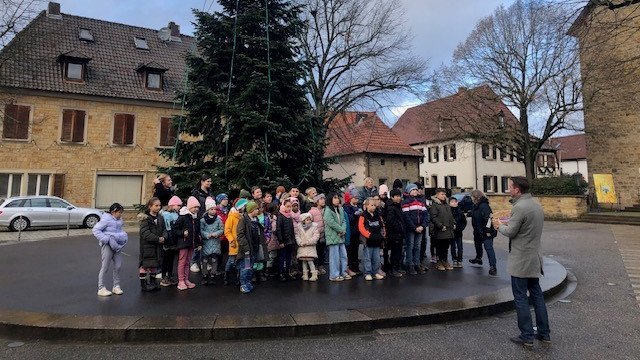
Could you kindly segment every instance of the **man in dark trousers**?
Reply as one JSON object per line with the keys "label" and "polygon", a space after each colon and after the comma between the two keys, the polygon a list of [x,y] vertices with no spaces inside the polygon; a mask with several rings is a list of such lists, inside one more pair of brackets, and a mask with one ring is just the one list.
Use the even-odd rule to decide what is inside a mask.
{"label": "man in dark trousers", "polygon": [[447,200],[445,189],[439,188],[433,198],[433,203],[429,210],[431,222],[433,223],[434,234],[432,240],[436,245],[436,250],[438,258],[438,263],[436,264],[436,268],[441,271],[448,270],[453,270],[452,264],[447,261],[448,257],[449,245],[454,237],[454,233],[455,221],[450,207]]}
{"label": "man in dark trousers", "polygon": [[[509,251],[507,271],[511,275],[513,296],[516,309],[520,336],[510,338],[512,342],[529,347],[533,347],[534,336],[543,343],[550,343],[550,332],[547,311],[542,291],[539,284],[539,279],[543,274],[541,248],[541,236],[543,228],[544,216],[542,207],[532,196],[529,192],[530,185],[527,179],[523,177],[514,177],[509,180],[509,190],[512,198],[511,202],[513,206],[509,219],[493,219],[493,223],[499,232],[509,238]],[[534,333],[527,290],[532,301],[536,317],[537,334]]]}

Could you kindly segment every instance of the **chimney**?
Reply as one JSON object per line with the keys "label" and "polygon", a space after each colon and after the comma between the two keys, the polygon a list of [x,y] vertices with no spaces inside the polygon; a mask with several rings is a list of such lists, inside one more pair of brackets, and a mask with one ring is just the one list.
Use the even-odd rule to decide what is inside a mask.
{"label": "chimney", "polygon": [[50,2],[48,3],[47,14],[46,12],[47,17],[57,19],[62,19],[61,13],[60,10],[61,8],[59,3],[54,2]]}
{"label": "chimney", "polygon": [[170,30],[171,41],[181,41],[180,32],[180,27],[175,22],[171,21],[168,26]]}

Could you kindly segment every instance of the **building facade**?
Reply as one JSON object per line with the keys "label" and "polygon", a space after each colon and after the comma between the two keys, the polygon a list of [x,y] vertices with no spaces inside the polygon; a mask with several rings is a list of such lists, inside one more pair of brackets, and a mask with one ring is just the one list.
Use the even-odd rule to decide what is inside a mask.
{"label": "building facade", "polygon": [[581,174],[584,180],[588,181],[589,177],[586,146],[586,134],[576,134],[565,136],[552,138],[550,141],[551,146],[557,149],[557,153],[560,169],[560,173],[567,175]]}
{"label": "building facade", "polygon": [[330,178],[343,179],[351,176],[351,181],[358,186],[363,186],[365,177],[372,177],[377,184],[386,184],[390,186],[395,179],[400,179],[404,184],[417,181],[419,177],[419,163],[422,155],[405,143],[373,112],[344,112],[336,117],[329,126],[328,136],[329,142],[324,157],[332,158],[337,162],[330,165],[330,170],[324,172],[324,178]]}
{"label": "building facade", "polygon": [[117,201],[129,209],[151,197],[153,179],[158,167],[169,164],[159,154],[159,149],[174,147],[177,132],[172,125],[172,118],[180,115],[180,105],[175,103],[176,90],[182,89],[185,67],[185,56],[191,47],[192,38],[181,34],[177,25],[171,22],[167,28],[153,30],[60,13],[60,4],[49,3],[49,9],[40,14],[1,51],[5,61],[0,68],[0,96],[3,113],[0,134],[0,197],[20,195],[54,195],[62,197],[77,205],[105,208]]}

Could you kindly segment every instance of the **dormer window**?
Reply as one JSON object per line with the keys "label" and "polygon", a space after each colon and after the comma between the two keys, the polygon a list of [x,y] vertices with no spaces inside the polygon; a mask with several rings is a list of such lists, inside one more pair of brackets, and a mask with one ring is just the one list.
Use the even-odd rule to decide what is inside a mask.
{"label": "dormer window", "polygon": [[93,42],[94,40],[93,36],[90,30],[91,29],[80,28],[79,33],[79,39],[85,41],[89,42]]}
{"label": "dormer window", "polygon": [[143,78],[145,88],[149,90],[159,91],[163,91],[164,79],[164,73],[168,70],[160,65],[154,62],[149,63],[140,65],[136,70]]}
{"label": "dormer window", "polygon": [[62,64],[63,68],[63,74],[64,80],[71,82],[82,83],[86,81],[87,63],[92,59],[87,56],[79,52],[75,51],[72,51],[62,54],[58,57],[58,61]]}
{"label": "dormer window", "polygon": [[145,50],[149,50],[150,49],[145,38],[141,37],[134,37],[134,42],[137,49]]}

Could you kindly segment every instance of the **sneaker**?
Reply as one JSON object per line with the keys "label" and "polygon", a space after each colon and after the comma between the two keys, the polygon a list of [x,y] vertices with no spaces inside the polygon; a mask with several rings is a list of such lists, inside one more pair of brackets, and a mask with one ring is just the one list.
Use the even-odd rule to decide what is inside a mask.
{"label": "sneaker", "polygon": [[452,270],[455,268],[450,264],[452,263],[446,262],[444,262],[445,269],[448,270]]}
{"label": "sneaker", "polygon": [[436,269],[440,271],[445,271],[446,269],[446,268],[443,262],[438,262],[436,266]]}
{"label": "sneaker", "polygon": [[318,269],[318,273],[321,275],[326,275],[326,271],[324,267],[325,266],[319,266]]}
{"label": "sneaker", "polygon": [[378,274],[384,277],[386,276],[386,273],[381,269],[379,269],[377,273]]}
{"label": "sneaker", "polygon": [[510,340],[511,341],[514,343],[522,345],[526,347],[531,348],[533,347],[533,341],[527,341],[523,339],[519,336],[515,337],[511,337]]}
{"label": "sneaker", "polygon": [[365,280],[368,281],[372,281],[373,279],[372,275],[368,274],[366,275],[365,276]]}
{"label": "sneaker", "polygon": [[191,282],[188,280],[186,280],[185,283],[187,287],[187,288],[192,289],[196,287],[196,284]]}
{"label": "sneaker", "polygon": [[246,294],[251,292],[251,290],[248,286],[244,285],[240,286],[240,292]]}
{"label": "sneaker", "polygon": [[347,269],[347,274],[352,277],[353,277],[357,275],[358,274],[350,269]]}
{"label": "sneaker", "polygon": [[427,268],[422,266],[418,266],[417,265],[416,270],[417,273],[423,275],[421,274],[426,274],[427,270]]}
{"label": "sneaker", "polygon": [[550,337],[544,337],[540,335],[536,335],[536,339],[541,342],[546,344],[550,344],[551,342],[551,341]]}
{"label": "sneaker", "polygon": [[97,293],[98,296],[102,296],[104,297],[112,295],[112,292],[108,290],[104,287],[103,287],[99,289]]}
{"label": "sneaker", "polygon": [[171,278],[170,281],[171,285],[174,286],[178,285],[179,281],[177,278]]}
{"label": "sneaker", "polygon": [[120,286],[116,286],[112,289],[112,293],[116,295],[122,295],[123,293],[123,292]]}
{"label": "sneaker", "polygon": [[171,281],[167,278],[163,278],[160,283],[160,286],[165,287],[167,287],[173,285]]}
{"label": "sneaker", "polygon": [[490,267],[489,274],[489,275],[494,276],[498,275],[497,274],[497,271],[496,267]]}
{"label": "sneaker", "polygon": [[195,263],[191,265],[190,270],[192,272],[196,273],[200,271],[200,269],[197,263]]}
{"label": "sneaker", "polygon": [[403,274],[399,271],[393,271],[392,270],[391,275],[398,278],[403,277]]}
{"label": "sneaker", "polygon": [[384,276],[379,273],[378,273],[374,275],[374,278],[377,280],[382,280],[386,277]]}
{"label": "sneaker", "polygon": [[337,282],[346,280],[343,278],[345,277],[339,276],[338,277],[331,279],[333,278],[328,279],[331,281]]}
{"label": "sneaker", "polygon": [[403,275],[408,273],[407,272],[405,269],[401,269],[397,271],[399,272],[399,273]]}
{"label": "sneaker", "polygon": [[177,284],[177,289],[180,290],[187,290],[188,288],[185,282],[179,281],[178,286]]}
{"label": "sneaker", "polygon": [[453,263],[453,267],[456,268],[462,268],[463,266],[461,261],[456,261]]}
{"label": "sneaker", "polygon": [[346,280],[350,280],[352,279],[352,275],[351,277],[347,272],[345,275],[342,275],[343,279]]}
{"label": "sneaker", "polygon": [[482,259],[479,259],[475,258],[473,259],[469,259],[469,261],[471,264],[482,265],[483,265],[483,263]]}
{"label": "sneaker", "polygon": [[436,256],[432,256],[430,260],[431,263],[437,263],[437,258]]}
{"label": "sneaker", "polygon": [[409,271],[409,275],[417,275],[418,273],[415,268],[416,267],[410,267]]}

